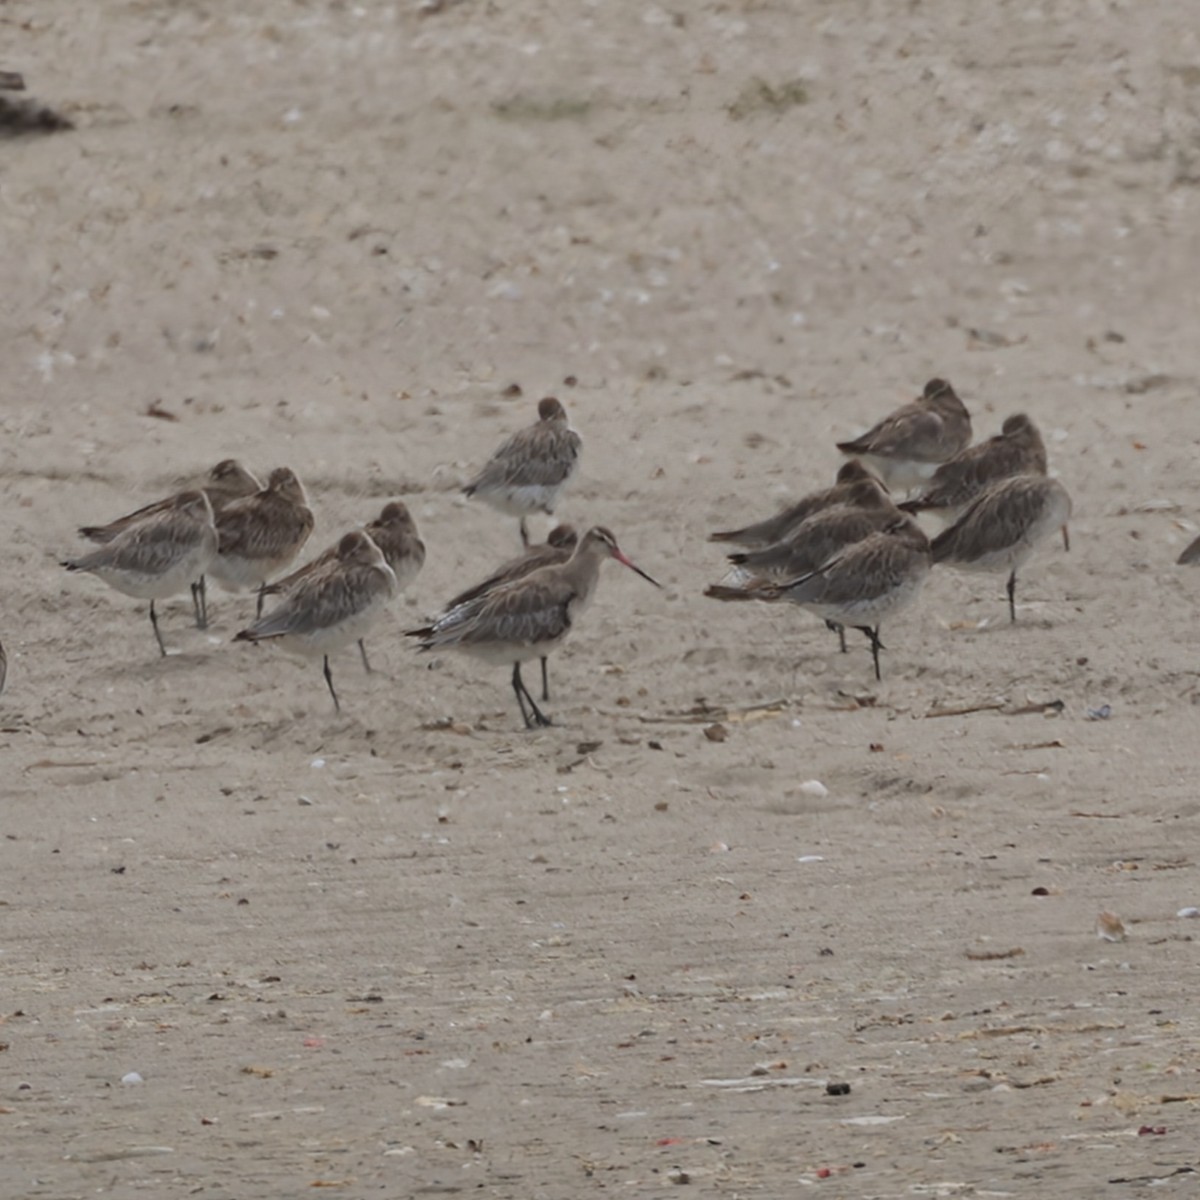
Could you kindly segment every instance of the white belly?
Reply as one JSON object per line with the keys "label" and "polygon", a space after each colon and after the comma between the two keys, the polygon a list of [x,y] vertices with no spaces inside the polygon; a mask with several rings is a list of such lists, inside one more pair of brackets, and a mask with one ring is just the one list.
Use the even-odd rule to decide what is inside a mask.
{"label": "white belly", "polygon": [[940,464],[904,459],[883,457],[869,454],[858,456],[867,467],[881,478],[891,493],[896,497],[906,496],[924,485],[933,475]]}
{"label": "white belly", "polygon": [[843,605],[809,604],[802,605],[806,610],[823,619],[850,626],[860,625],[875,626],[911,605],[918,595],[925,578],[923,574],[917,578],[906,580],[898,586],[880,595]]}
{"label": "white belly", "polygon": [[212,545],[201,545],[179,558],[168,570],[155,574],[110,567],[96,569],[92,573],[119,592],[138,599],[165,599],[187,591],[190,585],[206,573],[213,556]]}
{"label": "white belly", "polygon": [[272,640],[285,652],[304,658],[316,658],[332,654],[365,638],[381,616],[391,597],[383,595],[371,605],[333,625],[301,634],[289,634]]}
{"label": "white belly", "polygon": [[477,491],[477,495],[495,509],[510,516],[521,517],[538,512],[552,514],[566,483],[560,483],[552,486],[536,485],[504,486]]}

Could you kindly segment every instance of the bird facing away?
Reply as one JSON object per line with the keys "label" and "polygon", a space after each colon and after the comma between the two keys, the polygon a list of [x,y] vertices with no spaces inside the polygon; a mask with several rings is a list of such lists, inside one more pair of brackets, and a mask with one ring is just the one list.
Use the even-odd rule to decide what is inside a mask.
{"label": "bird facing away", "polygon": [[782,584],[764,580],[749,587],[710,586],[704,594],[720,600],[743,600],[786,601],[800,605],[828,622],[858,628],[870,641],[876,679],[881,679],[879,653],[884,647],[880,639],[881,623],[909,605],[915,599],[931,567],[930,545],[924,532],[908,517],[900,514],[886,527],[853,544],[814,571]]}
{"label": "bird facing away", "polygon": [[1047,468],[1046,450],[1038,429],[1029,417],[1022,413],[1009,416],[1003,423],[1001,433],[983,442],[965,449],[948,462],[941,465],[915,498],[898,506],[909,513],[931,512],[948,521],[953,521],[971,501],[993,482],[1018,475],[1045,475]]}
{"label": "bird facing away", "polygon": [[[797,579],[816,570],[849,546],[895,523],[899,513],[887,492],[873,478],[846,486],[843,503],[816,512],[794,527],[785,539],[771,546],[727,555],[734,567],[722,584],[754,588],[765,582],[780,582]],[[844,626],[830,619],[826,624],[838,635],[841,651],[846,652]]]}
{"label": "bird facing away", "polygon": [[226,590],[237,592],[250,588],[259,589],[257,615],[261,615],[263,600],[261,589],[268,581],[288,569],[312,532],[314,521],[303,487],[293,471],[283,466],[272,471],[266,487],[252,495],[229,503],[217,514],[218,550],[209,572]]}
{"label": "bird facing away", "polygon": [[[502,585],[524,577],[545,566],[561,565],[570,559],[578,542],[578,537],[574,528],[567,524],[560,524],[551,531],[545,543],[529,546],[523,554],[502,564],[485,579],[451,599],[443,609],[443,614]],[[549,701],[547,656],[543,655],[540,659],[542,678],[542,701]]]}
{"label": "bird facing away", "polygon": [[547,655],[564,641],[594,596],[601,564],[612,557],[658,587],[662,586],[623,554],[610,530],[597,526],[589,529],[565,563],[540,568],[523,577],[500,585],[444,613],[426,627],[406,632],[408,636],[420,639],[422,650],[452,647],[494,664],[512,665],[512,684],[526,728],[551,724],[521,680],[520,663]]}
{"label": "bird facing away", "polygon": [[1008,571],[1007,591],[1011,621],[1016,621],[1015,592],[1017,571],[1030,556],[1039,542],[1056,530],[1061,529],[1065,549],[1069,549],[1068,523],[1072,509],[1071,498],[1061,483],[1044,475],[1021,475],[992,484],[970,504],[955,523],[933,540],[933,561],[969,571]]}
{"label": "bird facing away", "polygon": [[582,443],[578,434],[570,428],[565,410],[557,399],[548,396],[538,403],[538,422],[515,433],[498,448],[476,477],[462,489],[468,497],[476,496],[501,512],[519,518],[522,544],[529,545],[526,517],[539,511],[551,516],[562,493],[577,470]]}
{"label": "bird facing away", "polygon": [[165,656],[166,650],[159,630],[154,601],[178,595],[208,570],[217,550],[217,535],[210,501],[202,490],[181,493],[172,498],[169,507],[152,513],[127,527],[93,552],[62,564],[67,570],[91,573],[125,595],[150,600],[149,616],[161,654]]}
{"label": "bird facing away", "polygon": [[896,493],[909,493],[931,476],[939,465],[951,459],[970,444],[972,433],[969,413],[948,382],[934,378],[926,384],[922,396],[896,410],[858,438],[836,444],[837,448],[847,455],[860,458]]}
{"label": "bird facing away", "polygon": [[846,490],[854,484],[868,480],[879,482],[874,474],[858,459],[850,459],[839,468],[834,486],[812,492],[770,518],[740,529],[714,532],[708,537],[710,542],[729,542],[755,548],[768,546],[784,540],[792,529],[817,512],[845,503]]}
{"label": "bird facing away", "polygon": [[1193,565],[1200,562],[1200,537],[1198,537],[1185,548],[1176,561],[1177,565]]}
{"label": "bird facing away", "polygon": [[[261,488],[260,482],[237,459],[224,459],[209,470],[200,488],[209,498],[214,514],[234,500],[251,495]],[[135,510],[104,525],[80,527],[79,534],[92,542],[105,544],[131,525],[154,513],[166,511],[172,504],[176,496],[169,496]],[[206,590],[205,579],[203,575],[191,585],[197,628],[207,628]]]}
{"label": "bird facing away", "polygon": [[398,591],[396,575],[373,540],[363,530],[344,534],[332,559],[322,555],[322,565],[303,575],[290,589],[277,607],[237,634],[235,639],[253,642],[275,640],[283,650],[308,658],[323,657],[323,673],[337,712],[341,708],[332,680],[329,655],[363,638]]}
{"label": "bird facing away", "polygon": [[[377,518],[365,526],[364,530],[382,553],[387,564],[396,576],[397,588],[401,591],[417,577],[425,561],[426,548],[418,533],[415,521],[406,505],[399,500],[387,503]],[[261,591],[264,596],[287,594],[300,582],[314,573],[321,571],[339,557],[340,540],[308,563],[284,577],[264,586]],[[365,671],[371,672],[363,638],[358,643]]]}

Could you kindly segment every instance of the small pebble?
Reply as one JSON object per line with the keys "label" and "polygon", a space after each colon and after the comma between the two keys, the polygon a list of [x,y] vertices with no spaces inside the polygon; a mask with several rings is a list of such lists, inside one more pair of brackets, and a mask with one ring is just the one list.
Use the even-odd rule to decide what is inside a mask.
{"label": "small pebble", "polygon": [[851,1090],[851,1085],[847,1082],[829,1082],[826,1086],[825,1090],[828,1095],[833,1096],[841,1096],[850,1094]]}
{"label": "small pebble", "polygon": [[1109,942],[1119,942],[1124,940],[1126,936],[1126,931],[1122,921],[1116,914],[1103,910],[1098,916],[1096,922],[1096,937]]}
{"label": "small pebble", "polygon": [[829,794],[828,789],[824,784],[817,780],[807,780],[799,785],[798,789],[802,794],[818,797],[824,797]]}
{"label": "small pebble", "polygon": [[143,1077],[138,1072],[134,1071],[126,1074],[121,1078],[121,1083],[129,1085],[144,1083]]}
{"label": "small pebble", "polygon": [[1179,910],[1176,914],[1178,918],[1195,918],[1200,917],[1200,908],[1193,906],[1187,906]]}

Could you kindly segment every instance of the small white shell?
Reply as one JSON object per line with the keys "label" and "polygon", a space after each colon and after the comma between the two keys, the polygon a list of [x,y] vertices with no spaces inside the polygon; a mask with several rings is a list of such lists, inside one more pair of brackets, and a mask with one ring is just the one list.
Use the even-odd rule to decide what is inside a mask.
{"label": "small white shell", "polygon": [[803,794],[818,797],[824,797],[829,794],[828,789],[824,784],[814,779],[805,781],[799,785],[798,790]]}

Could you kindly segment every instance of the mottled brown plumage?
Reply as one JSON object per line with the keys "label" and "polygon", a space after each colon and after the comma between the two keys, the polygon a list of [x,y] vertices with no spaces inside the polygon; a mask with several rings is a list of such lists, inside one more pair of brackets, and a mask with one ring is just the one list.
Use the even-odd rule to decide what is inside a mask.
{"label": "mottled brown plumage", "polygon": [[748,586],[734,587],[713,584],[704,594],[720,600],[786,601],[797,604],[833,625],[853,626],[865,634],[870,642],[876,678],[880,679],[879,651],[884,648],[879,637],[882,622],[913,602],[931,567],[930,543],[913,519],[898,513],[888,526],[851,545],[812,572],[787,582],[773,582],[765,577]]}
{"label": "mottled brown plumage", "polygon": [[899,493],[910,491],[932,475],[938,465],[948,461],[969,445],[972,433],[969,413],[950,385],[945,380],[935,379],[926,383],[922,396],[896,410],[858,438],[836,444],[842,452],[862,459],[892,491]]}
{"label": "mottled brown plumage", "polygon": [[[234,500],[252,495],[262,487],[260,481],[236,459],[225,459],[211,468],[200,487],[209,498],[214,514]],[[123,530],[154,513],[165,511],[174,504],[176,493],[135,510],[104,525],[79,527],[80,535],[93,542],[106,543]]]}
{"label": "mottled brown plumage", "polygon": [[[208,572],[230,592],[258,588],[289,568],[312,531],[315,522],[303,488],[293,471],[285,467],[272,471],[266,487],[253,495],[230,503],[217,515],[218,552]],[[262,597],[260,593],[258,607],[261,614]]]}
{"label": "mottled brown plumage", "polygon": [[708,537],[711,542],[730,542],[750,547],[766,547],[784,540],[793,529],[815,513],[849,502],[846,498],[853,485],[872,480],[882,489],[883,485],[861,461],[852,458],[839,469],[834,485],[808,494],[771,517],[741,529],[715,532]]}
{"label": "mottled brown plumage", "polygon": [[237,634],[234,640],[275,641],[285,650],[306,657],[323,657],[325,679],[336,709],[341,708],[333,683],[328,657],[337,650],[363,638],[398,590],[396,576],[376,544],[364,531],[352,531],[341,538],[332,557],[325,555],[289,589],[280,605]]}
{"label": "mottled brown plumage", "polygon": [[[426,553],[425,545],[418,534],[416,524],[406,505],[399,501],[388,502],[377,519],[364,526],[363,530],[377,545],[395,574],[398,586],[402,589],[415,578],[424,564]],[[303,566],[265,586],[262,591],[266,597],[289,592],[302,579],[337,559],[341,538]]]}
{"label": "mottled brown plumage", "polygon": [[570,426],[564,408],[556,398],[548,397],[539,401],[537,422],[513,434],[495,452],[484,467],[462,490],[468,497],[477,496],[499,511],[519,518],[523,545],[529,545],[525,517],[537,512],[552,514],[559,498],[577,469],[581,448],[581,438]]}
{"label": "mottled brown plumage", "polygon": [[1017,571],[1045,537],[1061,529],[1065,548],[1070,549],[1067,526],[1072,508],[1070,496],[1060,482],[1043,475],[1022,475],[994,483],[983,491],[963,512],[957,521],[932,542],[933,561],[969,571],[1008,571],[1007,593],[1011,620],[1015,621],[1015,590]]}
{"label": "mottled brown plumage", "polygon": [[[214,515],[234,500],[254,494],[262,485],[237,459],[226,459],[216,464],[206,475],[200,489],[208,496]],[[150,516],[170,509],[177,498],[177,493],[146,505],[104,525],[80,527],[79,533],[90,541],[106,544],[126,529]],[[190,584],[197,628],[207,628],[207,614],[205,576],[201,576]]]}
{"label": "mottled brown plumage", "polygon": [[[543,567],[562,564],[570,559],[578,542],[577,534],[572,526],[564,524],[554,527],[544,544],[529,546],[523,554],[504,563],[481,582],[455,596],[446,605],[443,611],[446,612],[481,596],[501,585],[520,579]],[[547,656],[541,656],[542,700],[549,701]]]}
{"label": "mottled brown plumage", "polygon": [[993,482],[1019,475],[1045,475],[1047,468],[1046,450],[1038,428],[1024,413],[1012,415],[1005,420],[1000,434],[966,449],[939,467],[917,497],[899,505],[902,510],[912,513],[930,512],[952,519]]}
{"label": "mottled brown plumage", "polygon": [[[418,534],[416,524],[405,504],[400,501],[392,501],[385,505],[379,516],[363,529],[383,554],[384,559],[395,575],[398,589],[403,590],[419,573],[425,561],[426,547]],[[261,590],[263,596],[287,594],[304,580],[324,570],[339,559],[342,538],[311,561],[284,577],[264,586]],[[369,673],[371,669],[365,646],[365,640],[359,639],[359,648],[364,667]]]}
{"label": "mottled brown plumage", "polygon": [[162,656],[166,651],[158,627],[154,601],[177,595],[204,575],[216,552],[217,538],[210,501],[204,491],[182,492],[171,499],[169,506],[129,525],[109,541],[88,554],[62,564],[67,570],[91,573],[122,593],[137,598],[150,600],[150,619]]}
{"label": "mottled brown plumage", "polygon": [[449,648],[464,651],[488,662],[513,665],[513,685],[526,727],[550,724],[521,680],[520,663],[547,655],[564,640],[593,597],[602,563],[612,557],[657,586],[661,586],[622,553],[611,531],[599,526],[589,529],[567,562],[538,569],[526,576],[498,586],[444,613],[427,626],[406,632],[408,636],[420,639],[422,650]]}

